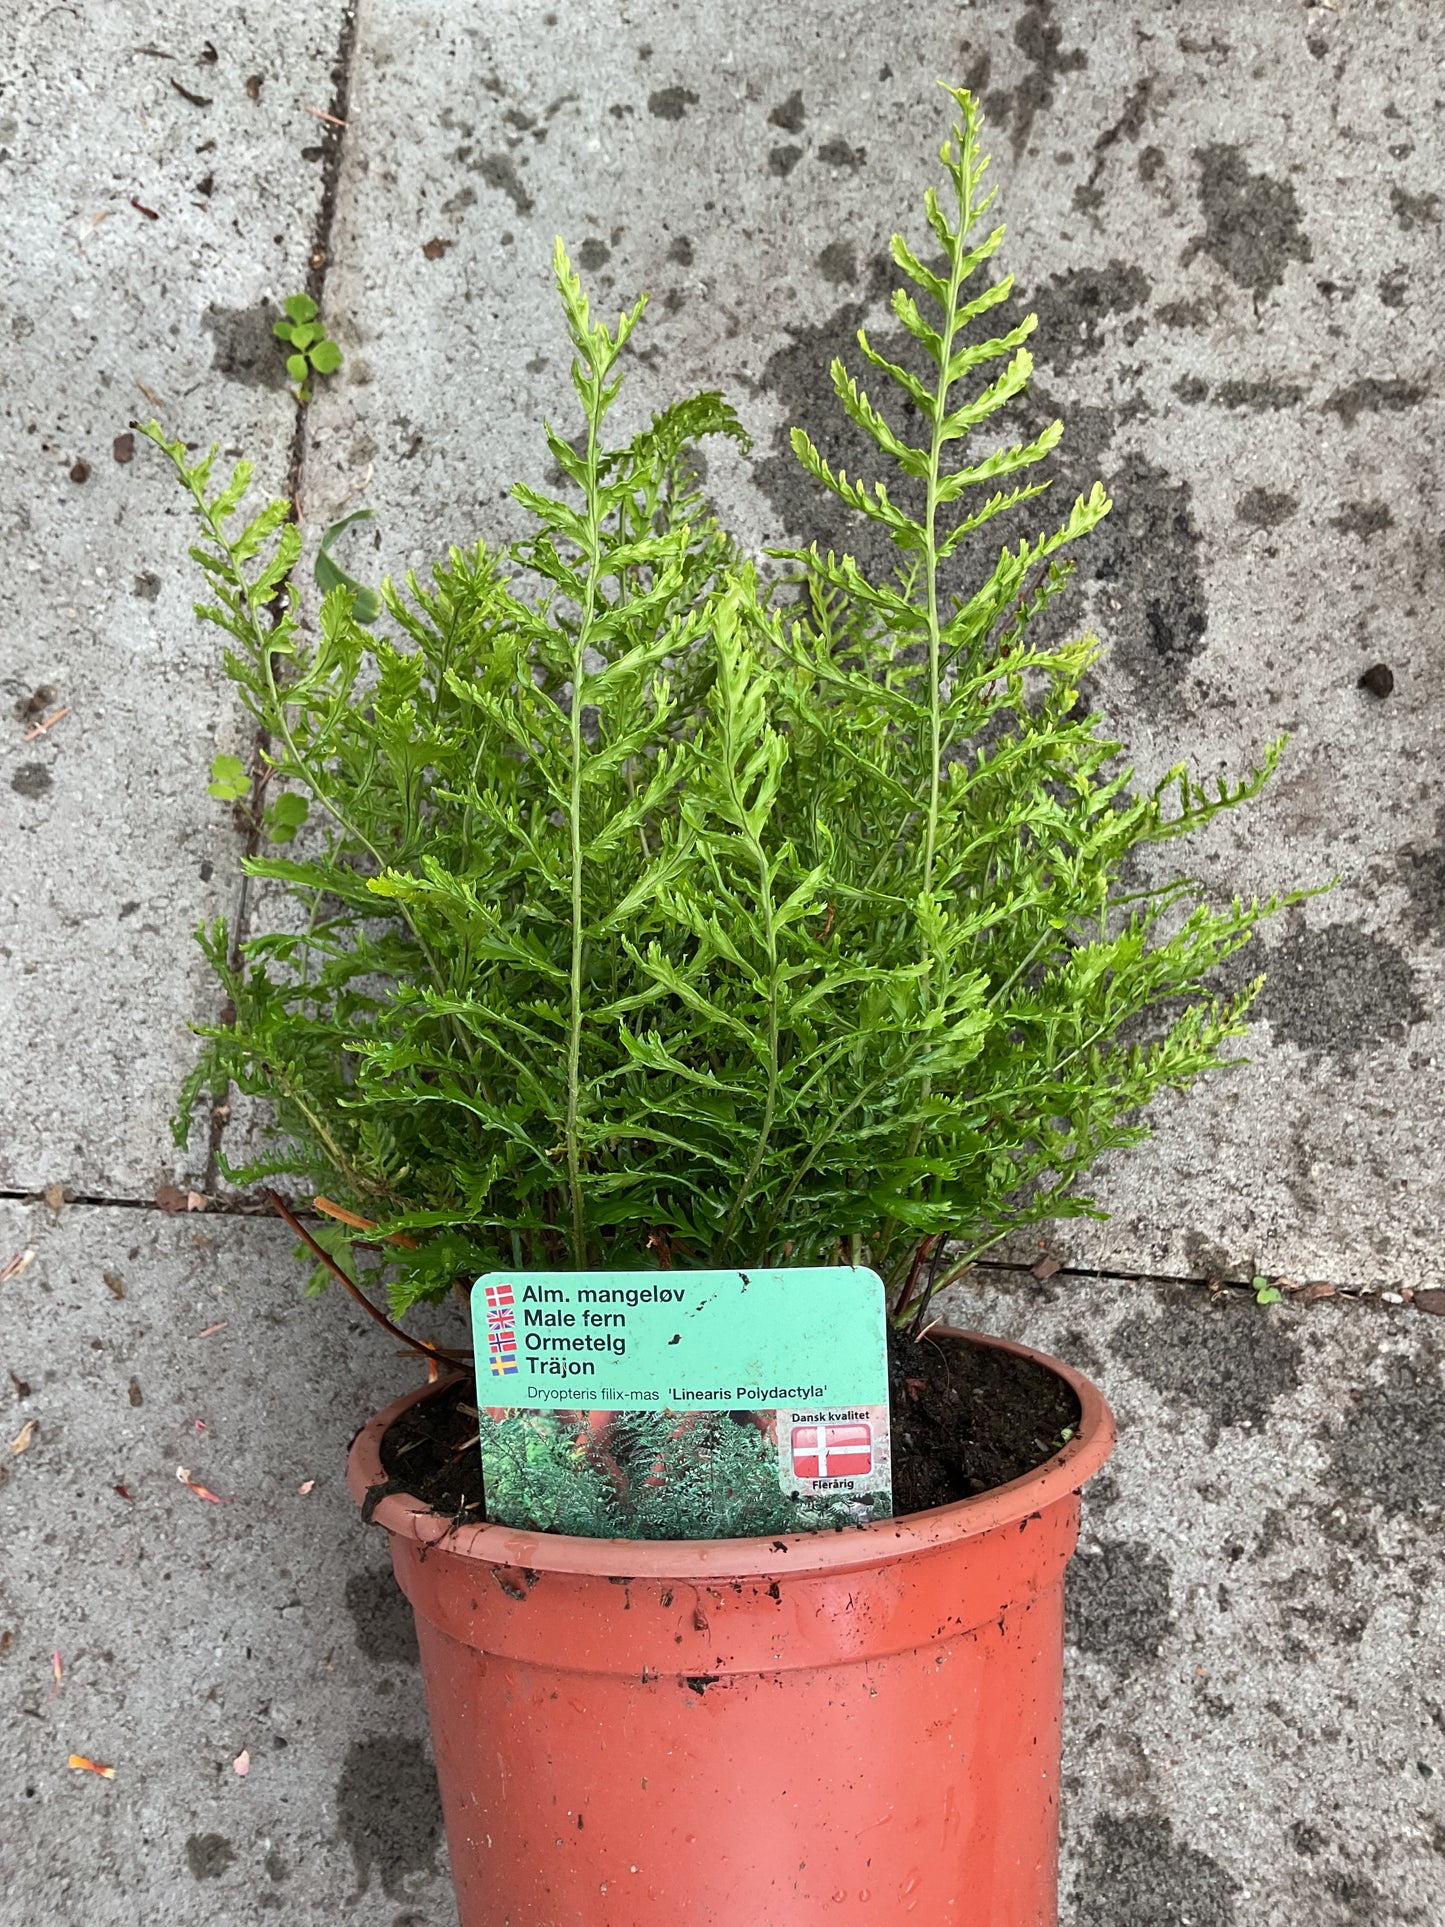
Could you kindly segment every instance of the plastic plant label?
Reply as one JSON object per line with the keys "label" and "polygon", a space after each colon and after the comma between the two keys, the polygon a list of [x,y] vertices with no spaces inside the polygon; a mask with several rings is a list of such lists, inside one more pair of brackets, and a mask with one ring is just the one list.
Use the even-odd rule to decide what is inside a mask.
{"label": "plastic plant label", "polygon": [[884,1286],[876,1273],[856,1266],[748,1270],[489,1274],[472,1290],[480,1440],[488,1519],[493,1523],[593,1537],[664,1539],[741,1537],[831,1529],[889,1516],[892,1506]]}

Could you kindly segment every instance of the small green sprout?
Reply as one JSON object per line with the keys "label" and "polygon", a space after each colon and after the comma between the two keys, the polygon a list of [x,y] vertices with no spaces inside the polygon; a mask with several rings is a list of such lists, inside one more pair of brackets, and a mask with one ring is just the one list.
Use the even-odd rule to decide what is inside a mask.
{"label": "small green sprout", "polygon": [[[251,779],[241,758],[222,752],[212,759],[208,793],[219,801],[242,804],[244,818],[255,828],[256,820],[249,803],[251,792]],[[278,793],[263,811],[260,826],[269,839],[278,844],[291,842],[309,814],[309,800],[303,796],[289,791]]]}
{"label": "small green sprout", "polygon": [[292,792],[281,792],[265,810],[263,820],[266,834],[274,843],[283,844],[292,841],[309,814],[309,803],[306,798]]}
{"label": "small green sprout", "polygon": [[288,318],[273,323],[273,334],[292,348],[286,362],[287,373],[297,385],[296,396],[303,403],[310,400],[309,381],[312,373],[327,374],[335,372],[342,365],[342,354],[338,345],[326,335],[324,326],[318,319],[318,304],[306,293],[299,293],[286,298],[282,305]]}
{"label": "small green sprout", "polygon": [[1252,1276],[1251,1285],[1255,1295],[1256,1303],[1262,1306],[1281,1301],[1282,1294],[1263,1273]]}
{"label": "small green sprout", "polygon": [[225,753],[214,756],[211,765],[208,793],[218,800],[232,802],[246,798],[250,790],[250,780],[240,757]]}

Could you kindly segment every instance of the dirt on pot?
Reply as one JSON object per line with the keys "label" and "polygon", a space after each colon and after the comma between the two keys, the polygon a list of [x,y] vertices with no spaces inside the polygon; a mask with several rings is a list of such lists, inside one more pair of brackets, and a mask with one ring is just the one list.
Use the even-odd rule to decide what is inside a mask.
{"label": "dirt on pot", "polygon": [[[1080,1419],[1080,1407],[1070,1387],[1046,1368],[1014,1354],[935,1333],[918,1342],[893,1331],[888,1340],[895,1515],[912,1513],[975,1496],[1022,1476],[1051,1458]],[[388,1485],[372,1492],[373,1505],[389,1492],[409,1492],[446,1517],[476,1522],[485,1518],[475,1385],[462,1377],[435,1396],[409,1408],[387,1433],[380,1448]]]}

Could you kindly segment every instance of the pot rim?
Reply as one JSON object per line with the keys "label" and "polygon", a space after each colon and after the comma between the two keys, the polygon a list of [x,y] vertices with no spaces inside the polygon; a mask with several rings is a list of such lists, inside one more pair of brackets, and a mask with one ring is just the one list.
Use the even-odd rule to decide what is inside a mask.
{"label": "pot rim", "polygon": [[[940,1333],[1031,1359],[1067,1382],[1080,1402],[1080,1418],[1074,1437],[1042,1465],[1006,1484],[952,1504],[874,1522],[839,1533],[800,1533],[768,1538],[677,1540],[590,1539],[483,1523],[455,1527],[407,1493],[391,1493],[379,1501],[370,1516],[395,1536],[494,1566],[620,1579],[743,1578],[783,1574],[817,1575],[885,1564],[903,1557],[1023,1522],[1078,1492],[1110,1456],[1117,1432],[1113,1415],[1101,1392],[1081,1373],[1056,1358],[1014,1341],[944,1324],[935,1327]],[[405,1393],[372,1418],[354,1438],[347,1459],[347,1487],[358,1504],[387,1479],[380,1455],[380,1440],[405,1410],[454,1382],[450,1375]]]}

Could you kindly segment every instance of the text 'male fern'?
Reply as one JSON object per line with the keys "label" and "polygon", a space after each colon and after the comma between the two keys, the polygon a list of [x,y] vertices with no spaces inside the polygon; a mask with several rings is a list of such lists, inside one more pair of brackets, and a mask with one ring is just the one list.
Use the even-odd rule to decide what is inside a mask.
{"label": "text 'male fern'", "polygon": [[[896,235],[894,313],[918,352],[895,363],[859,332],[862,360],[919,432],[909,441],[840,361],[831,370],[840,405],[901,478],[893,484],[836,473],[800,429],[792,444],[819,484],[888,532],[899,560],[876,582],[839,546],[785,554],[787,580],[766,585],[706,512],[688,457],[701,436],[746,437],[731,409],[713,393],[676,404],[621,446],[606,436],[640,302],[611,329],[598,321],[559,241],[555,263],[585,433],[545,432],[564,492],[515,487],[536,531],[506,551],[454,548],[427,580],[382,587],[384,640],[358,620],[355,584],[333,586],[308,633],[292,581],[300,540],[284,500],[245,524],[246,464],[213,496],[209,469],[151,426],[195,500],[210,598],[199,612],[230,635],[226,667],[264,735],[273,841],[289,840],[310,811],[298,852],[252,858],[251,873],[285,884],[301,905],[299,928],[246,937],[235,965],[223,924],[200,934],[234,1013],[211,1029],[175,1126],[183,1142],[198,1093],[233,1085],[274,1105],[277,1155],[225,1174],[240,1185],[284,1172],[322,1186],[384,1238],[395,1312],[495,1266],[868,1262],[888,1280],[896,1317],[920,1324],[932,1294],[1009,1230],[1046,1218],[1099,1212],[1078,1183],[1100,1154],[1143,1138],[1142,1107],[1222,1061],[1258,985],[1219,1000],[1204,979],[1280,901],[1211,907],[1190,880],[1125,885],[1124,863],[1138,846],[1180,836],[1258,793],[1281,746],[1234,787],[1197,788],[1183,767],[1141,793],[1098,716],[1079,713],[1079,689],[1098,640],[1041,641],[1035,620],[1068,581],[1064,552],[1110,510],[1099,484],[1051,530],[1006,544],[977,588],[951,592],[968,536],[1045,492],[1038,471],[1063,430],[976,454],[976,433],[1026,387],[1035,317],[989,336],[1013,279],[980,284],[1004,230],[987,231],[976,103],[954,90],[958,112],[922,255]],[[335,1225],[328,1248],[345,1257],[355,1234]]]}

